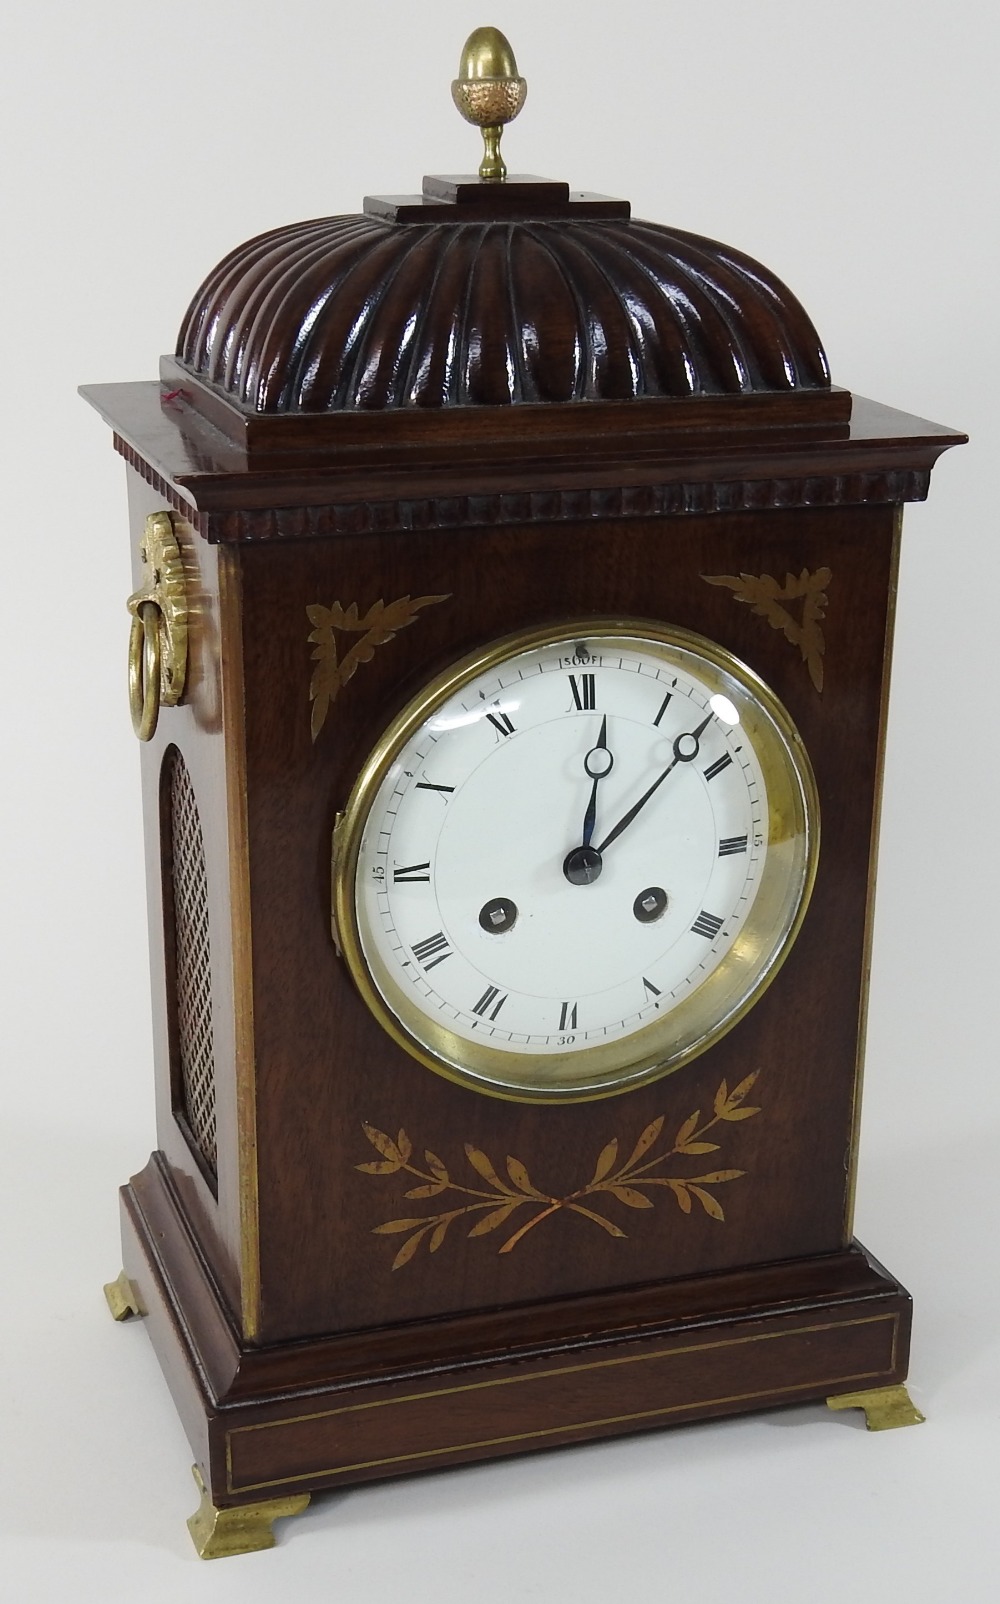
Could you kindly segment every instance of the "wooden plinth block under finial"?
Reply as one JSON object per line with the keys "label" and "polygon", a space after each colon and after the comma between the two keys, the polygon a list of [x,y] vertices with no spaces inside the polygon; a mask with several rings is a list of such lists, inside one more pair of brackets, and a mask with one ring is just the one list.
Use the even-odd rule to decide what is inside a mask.
{"label": "wooden plinth block under finial", "polygon": [[500,141],[504,126],[515,118],[523,107],[527,93],[527,82],[519,76],[512,48],[504,35],[495,27],[484,27],[474,30],[463,47],[458,76],[452,83],[452,97],[463,118],[482,129],[485,150],[478,176],[484,181],[500,183],[506,179],[507,169],[500,153]]}

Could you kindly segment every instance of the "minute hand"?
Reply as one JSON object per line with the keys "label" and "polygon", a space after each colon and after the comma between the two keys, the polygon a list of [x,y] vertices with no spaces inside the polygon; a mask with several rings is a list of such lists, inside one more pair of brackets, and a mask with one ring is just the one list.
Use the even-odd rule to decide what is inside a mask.
{"label": "minute hand", "polygon": [[694,731],[682,733],[674,739],[672,759],[646,792],[619,821],[596,849],[601,854],[618,838],[644,807],[677,764],[693,761],[698,755],[700,748],[700,738],[714,715],[710,713]]}

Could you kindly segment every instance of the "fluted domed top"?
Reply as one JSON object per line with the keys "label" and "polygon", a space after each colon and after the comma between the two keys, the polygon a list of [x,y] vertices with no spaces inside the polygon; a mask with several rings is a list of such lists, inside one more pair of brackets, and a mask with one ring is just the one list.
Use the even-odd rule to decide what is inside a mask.
{"label": "fluted domed top", "polygon": [[738,251],[694,235],[639,221],[528,218],[399,224],[364,214],[303,222],[261,235],[227,255],[199,290],[182,324],[176,350],[180,364],[248,413],[305,414],[816,391],[830,388],[828,366],[819,338],[801,305],[772,273]]}

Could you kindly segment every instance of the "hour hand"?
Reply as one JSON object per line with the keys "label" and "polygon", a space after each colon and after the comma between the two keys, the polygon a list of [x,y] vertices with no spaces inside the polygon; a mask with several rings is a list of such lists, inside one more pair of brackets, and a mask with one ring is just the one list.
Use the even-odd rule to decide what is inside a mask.
{"label": "hour hand", "polygon": [[583,822],[581,846],[573,847],[563,862],[563,873],[571,884],[584,885],[593,883],[601,873],[602,862],[600,854],[592,845],[597,809],[597,795],[600,781],[610,773],[615,760],[606,743],[607,718],[603,717],[597,744],[586,753],[584,760],[585,773],[593,782]]}
{"label": "hour hand", "polygon": [[584,818],[582,837],[582,845],[588,848],[591,844],[596,822],[597,797],[599,782],[609,774],[613,766],[614,759],[606,743],[607,715],[602,720],[600,732],[596,744],[585,756],[584,765],[586,773],[593,780],[591,793]]}

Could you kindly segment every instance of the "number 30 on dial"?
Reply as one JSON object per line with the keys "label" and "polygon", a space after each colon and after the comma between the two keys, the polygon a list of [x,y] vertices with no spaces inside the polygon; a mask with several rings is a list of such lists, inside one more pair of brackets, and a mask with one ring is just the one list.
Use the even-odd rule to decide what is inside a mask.
{"label": "number 30 on dial", "polygon": [[814,877],[819,839],[818,802],[810,764],[790,716],[765,684],[721,647],[685,631],[645,622],[585,621],[519,633],[480,650],[439,675],[401,712],[372,750],[337,825],[334,842],[334,918],[343,954],[366,1003],[389,1034],[423,1064],[484,1093],[526,1101],[572,1101],[617,1093],[672,1071],[712,1044],[748,1011],[775,973],[802,923]]}

